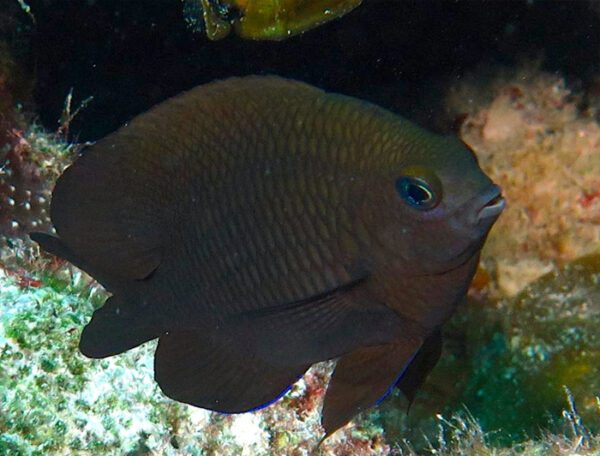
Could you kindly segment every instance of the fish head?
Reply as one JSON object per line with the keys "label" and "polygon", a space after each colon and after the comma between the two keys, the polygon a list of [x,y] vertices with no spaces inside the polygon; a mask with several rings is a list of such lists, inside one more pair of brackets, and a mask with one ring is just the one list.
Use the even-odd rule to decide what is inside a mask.
{"label": "fish head", "polygon": [[380,170],[368,189],[367,205],[362,207],[368,214],[367,219],[376,238],[375,245],[379,245],[396,265],[394,269],[410,275],[443,273],[462,265],[479,252],[489,231],[505,206],[505,201],[498,186],[482,171],[474,154],[465,144],[455,138],[426,134],[407,149],[405,144],[398,147],[405,149],[400,153],[390,152],[388,161]]}

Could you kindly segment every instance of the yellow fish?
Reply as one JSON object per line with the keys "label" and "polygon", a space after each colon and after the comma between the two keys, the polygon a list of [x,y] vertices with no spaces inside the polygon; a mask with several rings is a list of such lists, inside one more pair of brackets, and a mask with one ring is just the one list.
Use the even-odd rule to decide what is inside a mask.
{"label": "yellow fish", "polygon": [[363,0],[186,0],[188,8],[188,15],[201,12],[204,24],[208,38],[215,40],[222,39],[230,33],[231,28],[235,29],[236,33],[243,38],[259,40],[282,40],[291,36],[296,35],[330,21],[347,13],[361,4]]}

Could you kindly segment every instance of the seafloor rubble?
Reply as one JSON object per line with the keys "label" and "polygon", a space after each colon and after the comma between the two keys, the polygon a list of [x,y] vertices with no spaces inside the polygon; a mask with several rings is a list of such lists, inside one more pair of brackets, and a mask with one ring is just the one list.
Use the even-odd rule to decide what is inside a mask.
{"label": "seafloor rubble", "polygon": [[432,411],[440,411],[447,415],[458,412],[458,417],[471,416],[488,434],[487,441],[499,445],[543,435],[543,429],[558,429],[562,411],[569,405],[563,387],[568,388],[587,424],[597,431],[600,427],[600,373],[598,333],[600,308],[598,256],[600,252],[600,132],[596,99],[585,93],[571,90],[560,76],[542,72],[535,65],[517,69],[480,68],[449,90],[446,105],[450,115],[461,121],[460,135],[476,152],[482,166],[491,177],[503,187],[509,205],[493,229],[482,254],[482,262],[469,293],[469,299],[445,330],[446,342],[443,356],[408,418],[397,412],[404,401],[395,396],[376,418],[384,423],[388,441],[408,437],[418,441],[424,431],[432,436],[439,423],[432,419]]}
{"label": "seafloor rubble", "polygon": [[[600,250],[600,132],[593,100],[568,88],[560,77],[533,69],[474,74],[450,91],[447,104],[450,112],[462,119],[461,137],[475,149],[484,167],[503,187],[510,205],[491,234],[469,301],[448,328],[445,354],[407,417],[403,398],[395,395],[323,443],[321,453],[334,455],[421,454],[513,454],[516,450],[531,454],[591,454],[600,451],[599,361],[600,269],[598,254],[576,259]],[[317,364],[279,403],[253,414],[221,415],[176,403],[163,396],[152,379],[152,343],[108,360],[87,360],[76,351],[79,331],[106,294],[84,274],[49,257],[44,257],[22,235],[26,229],[11,231],[3,224],[0,274],[0,455],[89,453],[100,454],[307,455],[315,448],[321,435],[318,411],[332,363]],[[1,159],[19,152],[23,167],[36,177],[36,191],[45,198],[55,178],[75,152],[60,136],[44,132],[23,119],[11,123]],[[16,213],[5,204],[10,195],[1,193],[3,213],[26,228],[40,217],[36,211]],[[7,99],[1,106],[5,119],[20,118]],[[16,193],[28,190],[31,180],[13,182]]]}

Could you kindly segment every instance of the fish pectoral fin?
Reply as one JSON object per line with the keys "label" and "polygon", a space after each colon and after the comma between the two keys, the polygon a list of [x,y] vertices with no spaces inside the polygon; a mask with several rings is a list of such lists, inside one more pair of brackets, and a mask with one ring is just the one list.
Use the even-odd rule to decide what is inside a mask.
{"label": "fish pectoral fin", "polygon": [[325,395],[322,413],[322,423],[327,437],[350,421],[353,417],[384,399],[394,386],[407,368],[421,345],[422,340],[418,337],[407,337],[390,344],[360,348],[340,358],[333,373]]}
{"label": "fish pectoral fin", "polygon": [[415,398],[417,392],[421,387],[425,381],[428,375],[438,362],[442,352],[442,335],[440,330],[437,330],[425,340],[422,346],[396,385],[402,392],[408,401],[407,413]]}
{"label": "fish pectoral fin", "polygon": [[252,353],[245,350],[244,344],[210,331],[200,330],[177,330],[161,336],[155,355],[155,379],[164,393],[172,399],[207,409],[227,413],[238,413],[256,410],[267,406],[281,398],[304,373],[310,365],[294,363],[287,366],[274,366],[257,357]]}
{"label": "fish pectoral fin", "polygon": [[158,337],[162,331],[157,327],[149,324],[141,310],[133,306],[120,297],[114,295],[107,299],[103,306],[95,311],[91,320],[85,327],[81,335],[79,347],[82,354],[90,358],[103,358],[121,353]]}
{"label": "fish pectoral fin", "polygon": [[365,299],[360,292],[357,288],[345,287],[317,298],[261,311],[245,313],[230,320],[229,326],[232,333],[245,340],[248,345],[253,347],[258,356],[277,365],[286,365],[292,360],[302,363],[310,364],[340,356],[362,346],[385,344],[396,339],[402,334],[405,323],[392,309],[375,301]]}

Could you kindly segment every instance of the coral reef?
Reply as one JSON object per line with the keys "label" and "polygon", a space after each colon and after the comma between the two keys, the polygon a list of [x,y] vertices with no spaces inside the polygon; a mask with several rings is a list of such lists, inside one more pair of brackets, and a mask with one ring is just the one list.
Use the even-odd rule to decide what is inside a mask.
{"label": "coral reef", "polygon": [[[502,184],[510,203],[484,250],[483,265],[472,288],[469,301],[447,329],[443,358],[406,416],[406,401],[397,393],[323,443],[322,455],[511,454],[598,454],[600,450],[599,360],[600,260],[597,253],[600,233],[598,188],[600,133],[593,104],[567,86],[560,77],[531,69],[494,74],[485,84],[480,72],[464,80],[449,95],[450,112],[462,119],[461,136],[474,148],[487,171]],[[18,231],[3,223],[0,267],[0,455],[105,454],[309,455],[320,438],[319,409],[333,362],[315,365],[281,401],[253,414],[221,415],[176,403],[163,396],[152,379],[152,343],[108,360],[87,360],[76,350],[80,328],[107,296],[93,281],[76,269],[44,256],[22,235],[39,216],[31,217],[22,205],[0,205],[2,221],[18,220]],[[6,98],[12,91],[6,90],[0,109],[12,120],[0,130],[6,137],[2,158],[16,153],[13,175],[0,175],[0,192],[6,192],[8,179],[26,197],[26,189],[43,197],[77,150],[55,134],[48,134],[28,123]]]}
{"label": "coral reef", "polygon": [[6,239],[6,236],[22,236],[32,230],[50,230],[50,222],[48,211],[51,185],[67,162],[71,146],[56,139],[52,141],[53,145],[49,146],[47,134],[41,134],[38,128],[28,122],[24,114],[17,109],[16,95],[21,100],[25,96],[23,87],[29,85],[18,66],[12,58],[8,44],[0,41],[0,238]]}
{"label": "coral reef", "polygon": [[490,72],[486,81],[483,69],[467,77],[449,92],[447,104],[452,114],[463,120],[460,130],[461,138],[474,149],[484,169],[503,189],[508,202],[507,208],[490,235],[482,256],[484,265],[501,296],[515,295],[531,281],[560,265],[600,249],[600,127],[595,116],[595,110],[582,108],[584,96],[568,87],[563,77],[542,72],[532,65],[519,69]]}
{"label": "coral reef", "polygon": [[490,309],[476,311],[469,319],[477,318],[487,330],[471,329],[467,337],[470,342],[468,374],[460,386],[463,391],[460,398],[486,430],[501,429],[496,438],[502,440],[517,440],[538,434],[540,429],[551,429],[558,421],[565,404],[562,392],[565,385],[571,390],[580,408],[581,414],[589,426],[597,431],[600,427],[597,404],[600,346],[597,330],[599,324],[600,308],[598,281],[600,277],[600,256],[596,254],[579,260],[543,276],[516,296],[500,303],[501,312]]}
{"label": "coral reef", "polygon": [[600,430],[599,398],[600,388],[600,336],[598,332],[600,325],[600,254],[595,254],[578,260],[543,276],[514,297],[503,302],[500,330],[492,334],[483,344],[475,345],[475,351],[468,357],[474,362],[461,399],[485,429],[502,429],[503,439],[519,439],[526,435],[535,435],[539,429],[549,429],[559,418],[565,405],[562,393],[564,386],[568,387],[578,405],[581,417],[593,430]]}
{"label": "coral reef", "polygon": [[[39,277],[37,283],[23,282],[14,276],[0,275],[0,362],[4,367],[0,373],[0,455],[63,454],[80,451],[107,454],[206,454],[225,455],[308,454],[316,447],[320,434],[318,409],[324,392],[322,386],[332,367],[331,362],[316,366],[276,405],[253,414],[221,415],[174,402],[162,395],[152,378],[152,343],[121,356],[104,360],[88,360],[78,353],[77,345],[80,327],[107,296],[81,272],[65,268],[61,279],[47,274]],[[381,438],[381,429],[371,425],[346,429],[322,445],[323,454],[384,455],[389,449]]]}
{"label": "coral reef", "polygon": [[[51,187],[49,183],[54,181],[58,173],[57,162],[53,156],[44,157],[44,144],[34,144],[40,137],[33,131],[24,131],[16,127],[6,130],[8,138],[0,154],[0,200],[2,204],[0,208],[0,235],[9,236],[22,236],[33,230],[49,230],[51,225],[48,213]],[[70,147],[64,144],[64,154],[69,153]]]}
{"label": "coral reef", "polygon": [[[371,419],[382,424],[389,444],[410,441],[413,451],[422,452],[433,445],[428,441],[438,434],[440,424],[468,435],[474,431],[486,446],[498,447],[520,445],[552,446],[546,437],[570,434],[573,426],[566,411],[572,408],[586,428],[571,437],[578,438],[580,433],[587,439],[600,434],[600,340],[597,329],[600,325],[600,253],[578,260],[543,276],[512,298],[507,298],[496,307],[472,299],[452,323],[447,332],[443,357],[418,396],[409,416],[405,416],[406,400],[395,394],[380,411],[372,414]],[[462,423],[460,428],[443,422],[443,416],[450,416]],[[597,438],[592,447],[597,449]]]}
{"label": "coral reef", "polygon": [[411,438],[419,451],[426,447],[419,434],[434,435],[437,424],[431,417],[437,410],[452,416],[464,403],[483,433],[490,433],[485,441],[506,446],[535,436],[540,445],[545,445],[541,429],[560,429],[561,415],[568,406],[562,387],[568,387],[580,408],[581,417],[597,435],[600,424],[598,405],[599,349],[597,334],[600,299],[599,291],[600,205],[597,194],[600,188],[600,132],[593,103],[588,96],[570,89],[561,77],[544,73],[535,66],[514,70],[480,70],[467,77],[450,91],[447,102],[451,114],[462,121],[461,136],[476,152],[482,165],[493,178],[501,183],[508,200],[508,208],[492,231],[482,256],[482,264],[470,291],[470,299],[447,329],[444,354],[407,418],[397,412],[406,404],[402,398],[394,397],[378,419],[384,424],[389,441]]}
{"label": "coral reef", "polygon": [[468,413],[457,414],[448,419],[440,415],[437,416],[438,425],[436,434],[428,443],[427,447],[418,451],[407,441],[394,447],[391,454],[406,456],[416,456],[427,454],[446,456],[460,455],[495,456],[511,456],[517,454],[525,456],[554,455],[597,455],[600,450],[600,435],[591,433],[582,422],[568,389],[566,392],[567,406],[564,411],[563,425],[569,429],[562,433],[547,433],[535,440],[528,440],[517,444],[499,447],[490,445],[489,440],[490,434],[484,432],[478,422]]}

